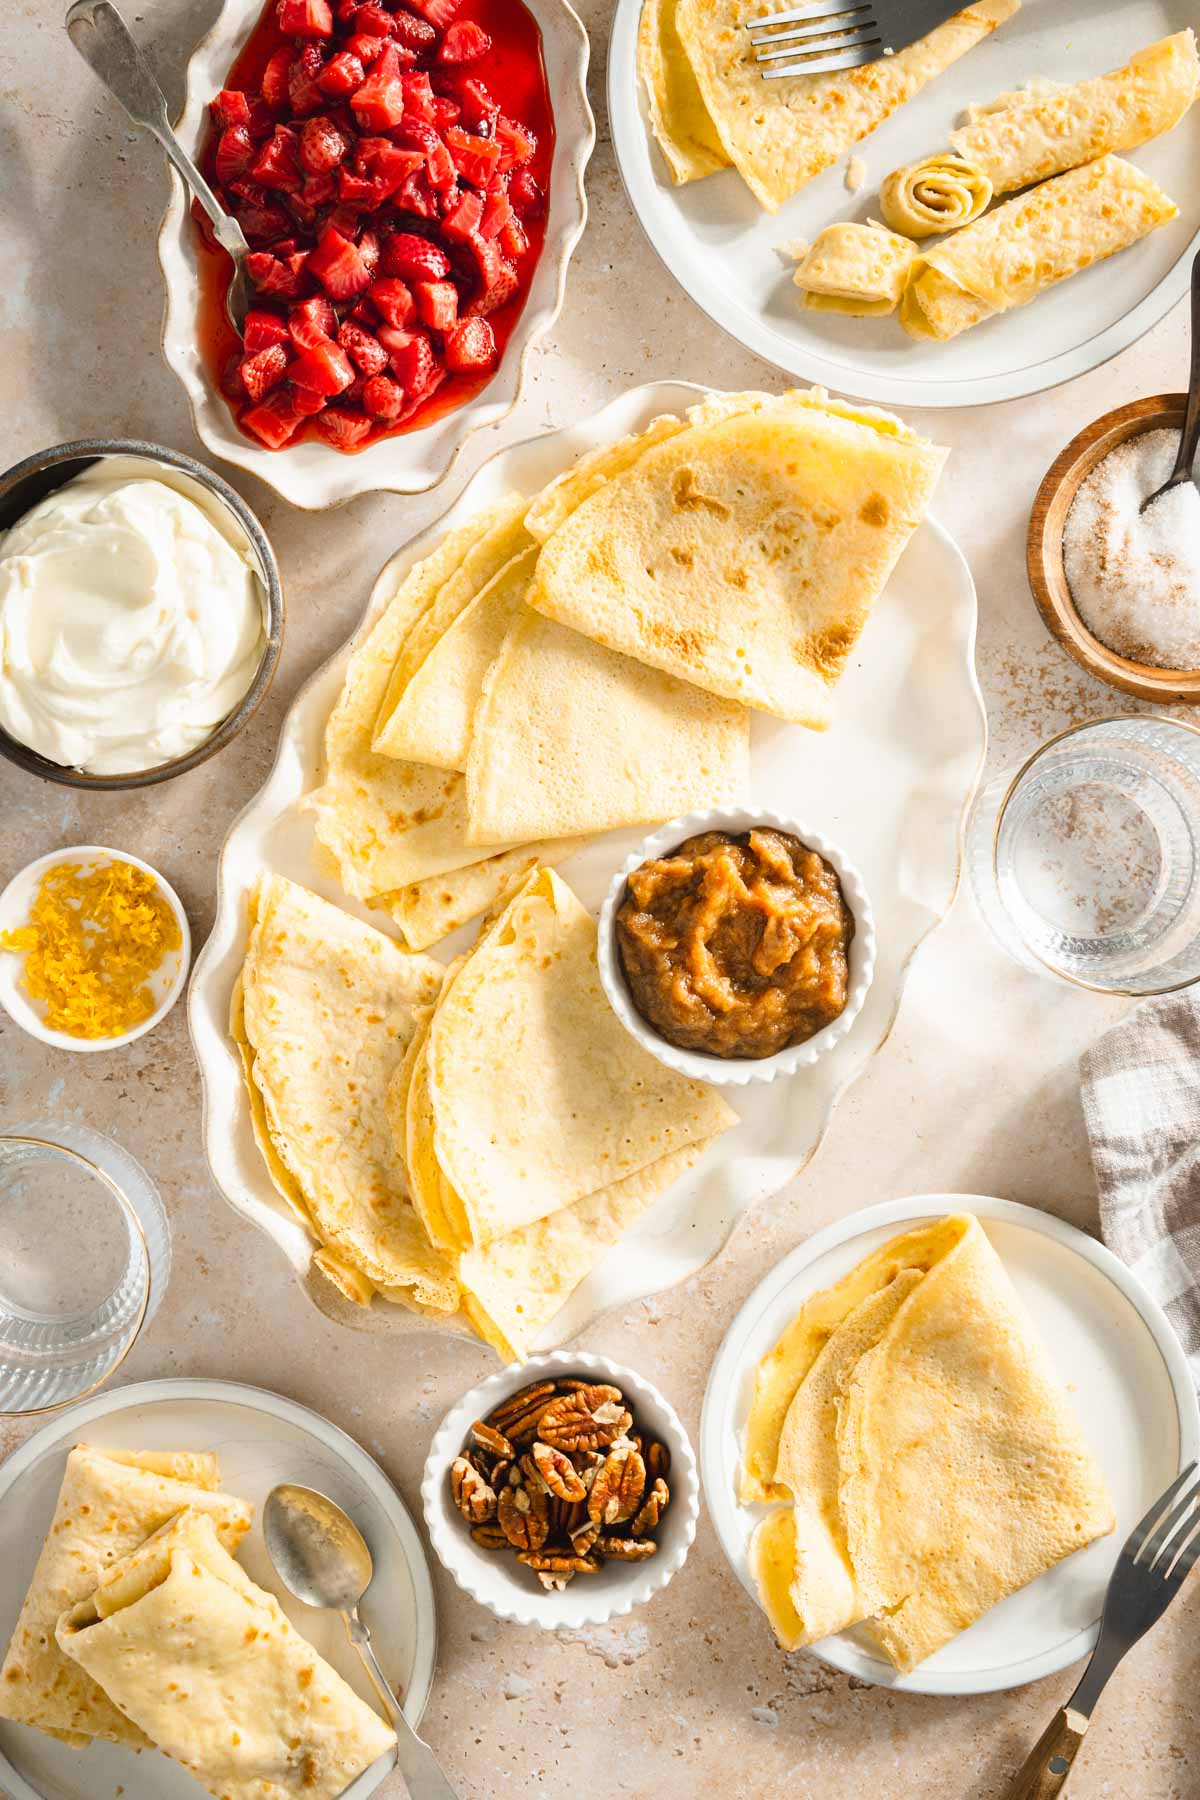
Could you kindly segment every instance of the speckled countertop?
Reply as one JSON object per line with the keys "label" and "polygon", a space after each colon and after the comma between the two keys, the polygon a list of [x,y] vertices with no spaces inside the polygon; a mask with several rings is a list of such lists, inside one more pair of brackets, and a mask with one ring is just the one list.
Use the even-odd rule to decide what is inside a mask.
{"label": "speckled countertop", "polygon": [[[1073,1682],[1069,1673],[1020,1691],[961,1701],[880,1692],[777,1649],[703,1522],[690,1561],[667,1593],[631,1618],[562,1638],[495,1623],[436,1570],[442,1657],[424,1728],[466,1800],[541,1793],[824,1800],[992,1800]],[[869,1202],[920,1191],[985,1192],[1037,1204],[1093,1229],[1097,1212],[1077,1093],[1075,1059],[1122,1007],[1024,974],[993,948],[966,893],[918,960],[892,1039],[844,1101],[821,1153],[801,1178],[743,1222],[721,1258],[682,1288],[596,1322],[587,1346],[635,1365],[662,1386],[695,1431],[707,1368],[734,1311],[769,1267],[816,1228]],[[166,193],[166,170],[76,59],[60,27],[66,0],[7,0],[0,44],[0,164],[5,198],[0,376],[3,464],[51,442],[91,433],[140,435],[196,453],[182,391],[157,354],[162,290],[153,244]],[[414,1511],[424,1451],[440,1413],[489,1367],[489,1353],[458,1341],[348,1337],[301,1300],[284,1259],[216,1194],[201,1153],[199,1083],[180,1006],[165,1026],[124,1054],[82,1058],[43,1049],[0,1021],[0,1118],[36,1114],[81,1119],[121,1140],[153,1171],[171,1213],[176,1263],[165,1305],[127,1363],[128,1380],[184,1374],[241,1379],[274,1388],[331,1416],[377,1455]],[[0,879],[61,842],[106,841],[148,857],[177,885],[201,942],[212,920],[215,853],[231,820],[266,775],[283,712],[303,680],[348,634],[381,562],[453,496],[367,498],[330,515],[301,515],[249,479],[233,477],[272,533],[285,574],[289,621],[280,675],[253,727],[221,757],[162,791],[83,797],[0,768]],[[1028,594],[1022,555],[1035,484],[1068,437],[1111,404],[1181,385],[1186,359],[1183,307],[1116,362],[1049,395],[983,410],[910,416],[953,450],[936,509],[969,556],[981,598],[979,662],[998,769],[1062,726],[1121,709],[1046,637]],[[610,0],[585,0],[600,139],[588,180],[592,217],[571,271],[565,311],[512,419],[469,448],[452,490],[499,444],[574,419],[634,383],[680,376],[727,387],[781,386],[777,373],[727,340],[668,280],[630,213],[609,147],[601,78]],[[1194,1586],[1112,1684],[1071,1783],[1075,1800],[1184,1800],[1200,1791],[1200,1587]],[[126,11],[176,102],[188,51],[217,12],[217,0],[126,0]],[[631,293],[654,294],[652,331],[626,305]],[[0,1458],[28,1435],[24,1427],[0,1424]]]}

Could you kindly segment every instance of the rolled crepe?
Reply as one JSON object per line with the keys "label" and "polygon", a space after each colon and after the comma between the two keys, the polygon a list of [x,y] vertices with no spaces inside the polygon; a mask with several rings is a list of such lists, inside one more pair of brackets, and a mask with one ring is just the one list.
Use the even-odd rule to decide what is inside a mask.
{"label": "rolled crepe", "polygon": [[885,222],[893,231],[917,240],[968,225],[985,211],[993,195],[993,184],[984,169],[956,152],[937,153],[891,173],[880,188],[880,208]]}
{"label": "rolled crepe", "polygon": [[394,1734],[293,1627],[274,1597],[258,1587],[221,1545],[210,1518],[189,1508],[105,1573],[93,1594],[59,1617],[55,1639],[67,1659],[103,1689],[146,1738],[189,1771],[219,1800],[331,1800],[395,1743]]}
{"label": "rolled crepe", "polygon": [[1001,1600],[1113,1527],[1116,1520],[1105,1483],[1002,1265],[977,1219],[963,1214],[917,1229],[876,1252],[835,1287],[813,1297],[776,1348],[775,1374],[784,1366],[801,1375],[784,1417],[775,1476],[794,1502],[791,1514],[773,1515],[760,1529],[752,1557],[765,1606],[789,1649],[865,1621],[897,1668],[907,1672]]}
{"label": "rolled crepe", "polygon": [[947,340],[995,315],[1026,304],[1048,288],[1133,244],[1177,215],[1178,208],[1143,171],[1112,155],[1061,175],[1008,202],[915,259],[900,306],[900,323],[912,338]]}
{"label": "rolled crepe", "polygon": [[825,227],[800,261],[792,279],[804,295],[803,305],[808,309],[858,316],[883,316],[896,310],[916,248],[911,241],[872,222],[841,222]]}
{"label": "rolled crepe", "polygon": [[53,1634],[59,1614],[90,1594],[109,1566],[127,1554],[184,1507],[211,1516],[221,1541],[233,1550],[249,1528],[253,1511],[246,1502],[219,1492],[217,1457],[192,1453],[104,1451],[80,1444],[69,1453],[55,1512],[0,1673],[0,1714],[82,1748],[93,1736],[143,1748],[148,1739],[81,1666],[63,1655]]}

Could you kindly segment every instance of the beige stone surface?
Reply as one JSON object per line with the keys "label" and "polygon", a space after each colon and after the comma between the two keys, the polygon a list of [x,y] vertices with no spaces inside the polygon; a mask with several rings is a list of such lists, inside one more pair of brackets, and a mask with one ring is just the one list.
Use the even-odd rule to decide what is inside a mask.
{"label": "beige stone surface", "polygon": [[[436,1570],[442,1657],[425,1728],[466,1800],[549,1793],[816,1800],[992,1800],[1073,1682],[1069,1673],[1021,1691],[962,1701],[890,1694],[845,1679],[809,1657],[781,1655],[702,1522],[693,1555],[671,1589],[633,1617],[562,1639],[495,1623]],[[920,956],[892,1039],[842,1105],[824,1148],[806,1173],[744,1222],[718,1261],[680,1289],[594,1322],[586,1345],[632,1363],[664,1388],[695,1432],[708,1365],[736,1308],[772,1264],[819,1226],[864,1204],[913,1191],[980,1191],[1038,1204],[1091,1229],[1097,1213],[1077,1094],[1075,1059],[1122,1005],[1029,977],[1001,957],[964,894],[949,922]],[[60,27],[66,0],[7,0],[0,39],[0,178],[5,196],[0,327],[2,463],[76,435],[130,433],[197,452],[182,391],[157,354],[162,292],[153,243],[168,184],[163,164],[76,59]],[[376,1454],[414,1511],[426,1444],[442,1411],[490,1366],[486,1350],[425,1335],[398,1342],[344,1334],[304,1302],[283,1259],[215,1192],[200,1149],[200,1085],[180,1007],[165,1026],[126,1053],[81,1057],[47,1051],[0,1019],[0,1118],[34,1114],[85,1121],[126,1143],[158,1179],[171,1214],[176,1258],[171,1293],[126,1367],[129,1380],[188,1374],[259,1382],[329,1414]],[[176,883],[201,942],[212,920],[215,855],[228,825],[264,777],[291,696],[355,623],[378,565],[453,496],[367,498],[328,515],[296,513],[251,480],[233,476],[274,537],[286,579],[289,624],[279,679],[251,729],[219,759],[164,790],[87,797],[0,769],[0,884],[29,859],[66,842],[103,841],[145,855]],[[1065,440],[1108,405],[1182,384],[1186,321],[1181,307],[1122,359],[1050,395],[982,410],[913,416],[954,450],[936,508],[966,550],[980,590],[980,660],[998,769],[1061,726],[1123,709],[1046,638],[1028,594],[1023,565],[1024,528],[1036,482]],[[518,413],[468,451],[452,490],[500,443],[566,422],[637,382],[681,376],[728,387],[783,384],[700,315],[666,275],[631,214],[611,154],[602,92],[609,0],[586,0],[600,141],[589,179],[591,222],[571,272],[564,315],[533,369]],[[1200,1589],[1194,1585],[1113,1682],[1070,1787],[1075,1800],[1182,1800],[1200,1791]],[[126,0],[126,11],[176,101],[187,53],[217,9],[217,0]],[[28,1436],[28,1427],[0,1423],[0,1457]]]}

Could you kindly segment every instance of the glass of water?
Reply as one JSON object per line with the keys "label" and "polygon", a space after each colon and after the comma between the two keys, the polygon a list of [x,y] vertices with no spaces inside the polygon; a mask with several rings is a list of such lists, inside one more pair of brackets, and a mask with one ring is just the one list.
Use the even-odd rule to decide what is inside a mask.
{"label": "glass of water", "polygon": [[1063,732],[1038,749],[1020,769],[989,784],[978,799],[969,831],[968,857],[975,896],[993,933],[1014,958],[1029,968],[1093,990],[1141,996],[1172,991],[1200,980],[1200,730],[1163,716],[1106,719]]}
{"label": "glass of water", "polygon": [[37,1121],[0,1126],[0,1414],[20,1415],[57,1409],[94,1392],[117,1370],[160,1301],[169,1275],[170,1243],[166,1216],[158,1193],[136,1160],[108,1138],[76,1125]]}

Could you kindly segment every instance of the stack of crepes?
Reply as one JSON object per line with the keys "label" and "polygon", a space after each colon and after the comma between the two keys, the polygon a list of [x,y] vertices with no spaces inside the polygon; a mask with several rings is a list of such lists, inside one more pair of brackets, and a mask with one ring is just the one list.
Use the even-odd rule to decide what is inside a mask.
{"label": "stack of crepes", "polygon": [[535,868],[483,929],[473,949],[447,970],[281,877],[264,876],[255,894],[249,946],[233,1009],[232,1032],[242,1052],[256,1133],[274,1184],[319,1241],[313,1265],[349,1299],[366,1306],[375,1295],[451,1325],[469,1324],[506,1359],[520,1357],[600,1257],[737,1117],[714,1090],[675,1074],[631,1042],[603,995],[596,967],[596,923],[550,869]]}
{"label": "stack of crepes", "polygon": [[751,1543],[751,1562],[764,1607],[782,1645],[791,1650],[863,1622],[899,1670],[910,1670],[1003,1598],[1114,1527],[1115,1515],[1104,1482],[1001,1261],[976,1218],[962,1214],[921,1226],[881,1246],[835,1286],[812,1296],[759,1367],[745,1441],[742,1500],[791,1502],[763,1518]]}
{"label": "stack of crepes", "polygon": [[404,575],[352,650],[341,693],[327,724],[325,780],[301,804],[314,814],[320,856],[349,894],[391,914],[411,948],[421,950],[488,906],[536,865],[556,865],[593,832],[657,821],[738,796],[748,778],[749,708],[819,729],[830,722],[833,687],[898,557],[925,513],[945,455],[889,414],[833,401],[817,390],[773,397],[760,393],[721,395],[584,456],[533,500],[510,495],[456,530]]}
{"label": "stack of crepes", "polygon": [[81,1749],[97,1737],[136,1749],[157,1747],[190,1770],[220,1800],[331,1800],[394,1744],[394,1734],[290,1624],[274,1598],[256,1586],[232,1556],[252,1522],[249,1504],[219,1491],[220,1469],[213,1454],[103,1450],[80,1445],[69,1454],[56,1509],[0,1673],[0,1714]]}

